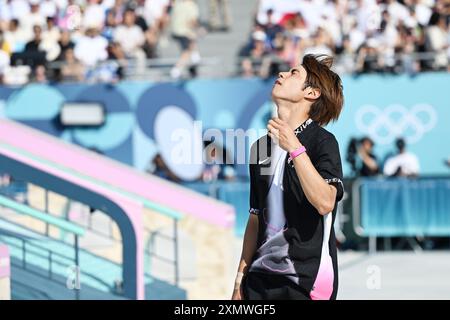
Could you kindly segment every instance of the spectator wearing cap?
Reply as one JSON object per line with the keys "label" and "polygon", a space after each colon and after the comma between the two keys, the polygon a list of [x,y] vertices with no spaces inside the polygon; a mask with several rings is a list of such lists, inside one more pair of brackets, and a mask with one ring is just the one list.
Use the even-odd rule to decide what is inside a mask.
{"label": "spectator wearing cap", "polygon": [[[241,62],[241,64],[251,64],[254,72],[261,76],[261,67],[263,63],[264,59],[269,53],[266,42],[267,41],[267,37],[265,33],[261,28],[257,28],[252,35],[252,39],[251,48],[249,52],[245,53],[244,59]],[[248,60],[249,62],[245,61]]]}
{"label": "spectator wearing cap", "polygon": [[253,50],[255,50],[262,53],[265,51],[266,47],[266,43],[267,37],[266,33],[262,30],[257,30],[252,34],[253,44]]}

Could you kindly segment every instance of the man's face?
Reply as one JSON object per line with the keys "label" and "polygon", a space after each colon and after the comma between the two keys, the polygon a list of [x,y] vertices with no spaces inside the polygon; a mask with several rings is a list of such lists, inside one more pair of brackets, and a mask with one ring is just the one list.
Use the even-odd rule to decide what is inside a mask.
{"label": "man's face", "polygon": [[124,17],[124,24],[129,27],[134,25],[135,23],[135,17],[133,12],[127,12]]}
{"label": "man's face", "polygon": [[40,27],[38,26],[37,26],[33,27],[33,28],[35,39],[40,39],[41,37],[41,33],[42,31]]}
{"label": "man's face", "polygon": [[367,152],[371,152],[373,146],[371,142],[368,140],[364,140],[362,144],[363,149]]}
{"label": "man's face", "polygon": [[273,87],[272,92],[272,97],[275,102],[278,100],[284,100],[292,102],[298,102],[302,100],[305,96],[306,92],[304,89],[304,85],[306,80],[307,73],[303,66],[299,66],[293,68],[287,72],[280,72],[278,77]]}
{"label": "man's face", "polygon": [[18,25],[16,21],[12,20],[11,19],[9,26],[11,28],[8,28],[12,31],[14,31],[18,29]]}

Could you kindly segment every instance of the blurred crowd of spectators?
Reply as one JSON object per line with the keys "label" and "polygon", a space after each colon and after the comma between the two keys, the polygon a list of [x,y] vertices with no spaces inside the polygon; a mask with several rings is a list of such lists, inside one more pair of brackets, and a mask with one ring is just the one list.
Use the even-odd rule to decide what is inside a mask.
{"label": "blurred crowd of spectators", "polygon": [[395,152],[390,152],[382,159],[376,156],[374,150],[375,143],[371,138],[366,136],[360,139],[352,138],[349,143],[347,150],[346,159],[349,164],[352,171],[351,177],[368,177],[382,175],[389,177],[417,177],[420,173],[420,164],[417,156],[407,150],[406,140],[400,137],[395,140]]}
{"label": "blurred crowd of spectators", "polygon": [[[128,67],[132,67],[139,72],[145,71],[149,59],[158,58],[158,44],[172,40],[177,42],[181,48],[181,57],[172,70],[173,77],[180,77],[184,68],[189,68],[199,62],[200,57],[195,48],[195,42],[198,32],[198,21],[199,11],[198,4],[192,0],[0,0],[0,83],[21,84],[31,81],[41,82],[54,81],[102,81],[111,82],[122,79]],[[211,0],[211,17],[220,9],[217,5],[218,0]],[[218,26],[216,19],[211,18],[211,24]],[[196,73],[190,68],[191,73]]]}
{"label": "blurred crowd of spectators", "polygon": [[303,0],[299,1],[289,0],[260,0],[250,38],[240,51],[240,74],[244,76],[259,76],[268,77],[277,74],[280,69],[287,69],[299,63],[303,55],[310,53],[322,53],[335,56],[337,72],[356,73],[389,72],[394,73],[406,72],[411,73],[432,70],[448,70],[450,54],[450,0]]}
{"label": "blurred crowd of spectators", "polygon": [[[52,81],[117,81],[126,76],[128,71],[140,74],[145,72],[150,59],[157,58],[160,46],[172,40],[179,45],[181,54],[169,73],[175,80],[187,74],[195,78],[201,58],[197,48],[197,39],[208,31],[199,21],[200,11],[198,0],[0,0],[0,83],[21,84],[31,81],[43,82]],[[400,72],[416,72],[432,70],[448,70],[450,51],[450,0],[259,0],[249,41],[239,51],[239,74],[246,77],[257,76],[268,77],[299,63],[305,53],[323,53],[337,57],[336,71],[343,73]],[[208,4],[209,17],[207,23],[210,31],[228,31],[233,24],[228,0],[209,0],[201,3]]]}

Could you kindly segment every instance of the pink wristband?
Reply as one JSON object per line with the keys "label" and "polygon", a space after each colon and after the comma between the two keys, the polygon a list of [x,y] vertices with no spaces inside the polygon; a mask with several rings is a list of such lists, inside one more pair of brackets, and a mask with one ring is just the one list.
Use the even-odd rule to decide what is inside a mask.
{"label": "pink wristband", "polygon": [[301,147],[291,152],[290,153],[290,159],[292,160],[301,154],[305,152],[306,152],[306,148],[303,146],[301,146]]}

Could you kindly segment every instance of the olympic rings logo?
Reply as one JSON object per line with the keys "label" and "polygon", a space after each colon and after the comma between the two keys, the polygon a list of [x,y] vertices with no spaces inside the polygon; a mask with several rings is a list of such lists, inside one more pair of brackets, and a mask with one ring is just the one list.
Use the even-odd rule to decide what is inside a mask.
{"label": "olympic rings logo", "polygon": [[436,126],[437,120],[437,115],[435,110],[430,104],[418,104],[409,109],[402,105],[398,104],[393,104],[384,109],[381,109],[373,105],[364,105],[359,108],[355,116],[356,125],[359,130],[367,134],[379,144],[390,144],[399,136],[405,137],[408,143],[414,143],[419,141],[426,132],[430,131]]}

